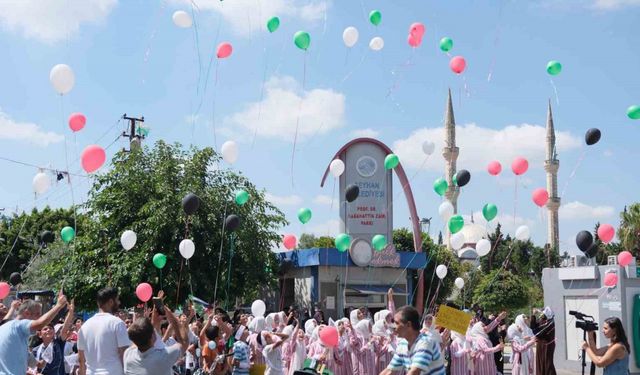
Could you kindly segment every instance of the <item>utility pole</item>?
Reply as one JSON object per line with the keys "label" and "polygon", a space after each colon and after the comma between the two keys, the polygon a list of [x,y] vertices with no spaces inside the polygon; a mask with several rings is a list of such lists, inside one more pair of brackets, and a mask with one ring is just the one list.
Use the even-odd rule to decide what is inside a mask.
{"label": "utility pole", "polygon": [[128,137],[130,142],[130,147],[128,151],[130,151],[135,147],[140,147],[142,139],[146,137],[142,134],[136,134],[136,123],[140,122],[144,122],[144,115],[140,118],[130,117],[125,113],[122,118],[129,121],[130,125],[129,130],[129,134],[125,131],[123,131],[122,136],[124,137]]}

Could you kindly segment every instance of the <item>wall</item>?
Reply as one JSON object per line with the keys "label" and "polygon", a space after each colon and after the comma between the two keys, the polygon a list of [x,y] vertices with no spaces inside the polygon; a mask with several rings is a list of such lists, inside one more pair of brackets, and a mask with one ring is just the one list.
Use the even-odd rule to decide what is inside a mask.
{"label": "wall", "polygon": [[[597,339],[598,346],[604,346],[609,342],[602,334],[602,322],[609,317],[617,317],[622,320],[626,333],[630,340],[632,336],[632,324],[631,317],[633,296],[640,293],[640,279],[634,277],[630,278],[626,277],[625,269],[619,266],[580,267],[551,269],[543,269],[543,282],[545,305],[551,307],[555,311],[556,334],[556,347],[554,359],[556,368],[567,370],[577,373],[581,373],[581,362],[576,359],[582,339],[582,330],[575,328],[576,318],[569,315],[569,310],[575,310],[594,316],[600,328]],[[618,285],[612,289],[603,285],[603,277],[607,271],[616,271],[619,278]],[[630,371],[632,375],[640,375],[640,369],[636,363],[633,354],[634,350],[632,341],[631,346]],[[587,374],[591,363],[587,363]],[[598,369],[597,374],[602,373],[602,369]],[[561,280],[561,277],[570,279]],[[566,275],[570,273],[576,276]]]}

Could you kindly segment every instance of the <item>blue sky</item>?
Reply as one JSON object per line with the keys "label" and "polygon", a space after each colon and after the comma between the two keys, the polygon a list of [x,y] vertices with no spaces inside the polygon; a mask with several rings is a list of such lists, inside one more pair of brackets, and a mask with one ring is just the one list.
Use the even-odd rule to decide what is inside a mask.
{"label": "blue sky", "polygon": [[[640,103],[640,53],[638,48],[640,0],[515,1],[394,1],[196,0],[195,29],[180,29],[171,22],[174,10],[191,10],[189,3],[178,0],[157,2],[104,0],[60,1],[25,0],[0,3],[0,42],[6,54],[0,61],[0,157],[66,170],[65,147],[71,172],[83,174],[76,157],[87,144],[97,143],[107,148],[108,157],[127,144],[117,138],[124,126],[117,121],[122,114],[143,115],[151,129],[147,143],[161,139],[203,146],[219,146],[228,139],[238,142],[241,154],[235,167],[265,190],[293,224],[282,233],[336,233],[338,218],[335,202],[331,210],[331,182],[323,189],[318,184],[333,154],[345,143],[357,135],[373,135],[395,149],[409,173],[420,217],[434,217],[431,232],[434,236],[443,225],[436,212],[441,200],[432,190],[432,182],[443,174],[442,125],[447,88],[453,91],[460,155],[458,168],[471,170],[472,178],[459,199],[460,212],[477,218],[484,203],[497,204],[502,222],[512,234],[516,225],[529,224],[534,242],[542,246],[546,238],[546,216],[531,202],[531,191],[546,184],[542,167],[547,100],[552,100],[561,164],[558,186],[563,190],[560,233],[562,250],[575,251],[574,235],[581,229],[591,230],[597,221],[618,225],[618,212],[637,199],[635,162],[640,156],[636,146],[640,124],[625,117],[626,107]],[[37,169],[0,160],[5,177],[0,184],[0,205],[8,212],[46,205],[65,206],[72,202],[69,184],[59,184],[35,201],[30,183]],[[69,64],[77,75],[75,88],[61,99],[53,90],[48,79],[50,69],[57,63]],[[448,69],[449,57],[438,49],[438,40],[446,35],[455,41],[451,54],[465,56],[468,70],[460,77]],[[530,159],[530,170],[520,179],[516,201],[510,161],[520,154]],[[427,29],[421,46],[413,51],[406,43],[410,23],[423,22]],[[408,211],[396,180],[395,227],[409,226]],[[66,125],[66,116],[77,110],[88,116],[87,127],[74,137]],[[228,41],[235,47],[231,57],[209,65],[218,42]],[[72,176],[75,202],[86,200],[89,178]],[[300,29],[311,34],[311,45],[306,54],[294,46],[291,36]],[[361,37],[350,51],[341,40],[346,26],[356,26]],[[582,138],[591,126],[602,130],[602,141],[587,149]],[[563,72],[551,82],[544,68],[552,58],[563,63]],[[303,205],[314,210],[314,219],[303,227],[294,215]],[[420,170],[424,157],[420,146],[425,139],[436,143],[436,151]],[[300,119],[292,188],[290,166],[296,119]],[[496,159],[504,165],[499,178],[487,175],[486,162]],[[281,28],[269,35],[264,22],[272,16],[280,16]],[[369,51],[368,42],[373,36],[381,36],[386,43],[380,52]],[[382,11],[382,23],[376,28],[368,22],[367,15],[373,8]]]}

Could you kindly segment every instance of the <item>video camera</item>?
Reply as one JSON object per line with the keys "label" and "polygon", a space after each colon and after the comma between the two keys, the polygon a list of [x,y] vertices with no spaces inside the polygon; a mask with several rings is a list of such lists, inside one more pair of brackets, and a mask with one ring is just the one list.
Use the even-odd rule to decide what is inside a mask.
{"label": "video camera", "polygon": [[587,315],[580,312],[571,310],[568,314],[575,316],[576,320],[576,328],[580,328],[586,332],[598,331],[598,325],[592,316]]}

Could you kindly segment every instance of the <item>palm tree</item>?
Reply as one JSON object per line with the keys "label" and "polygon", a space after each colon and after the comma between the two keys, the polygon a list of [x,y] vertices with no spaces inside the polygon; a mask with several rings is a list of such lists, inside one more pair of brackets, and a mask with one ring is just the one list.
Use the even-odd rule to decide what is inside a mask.
{"label": "palm tree", "polygon": [[625,208],[621,215],[621,223],[618,232],[618,236],[624,249],[628,250],[635,254],[637,254],[640,249],[640,203],[635,203],[630,206]]}

